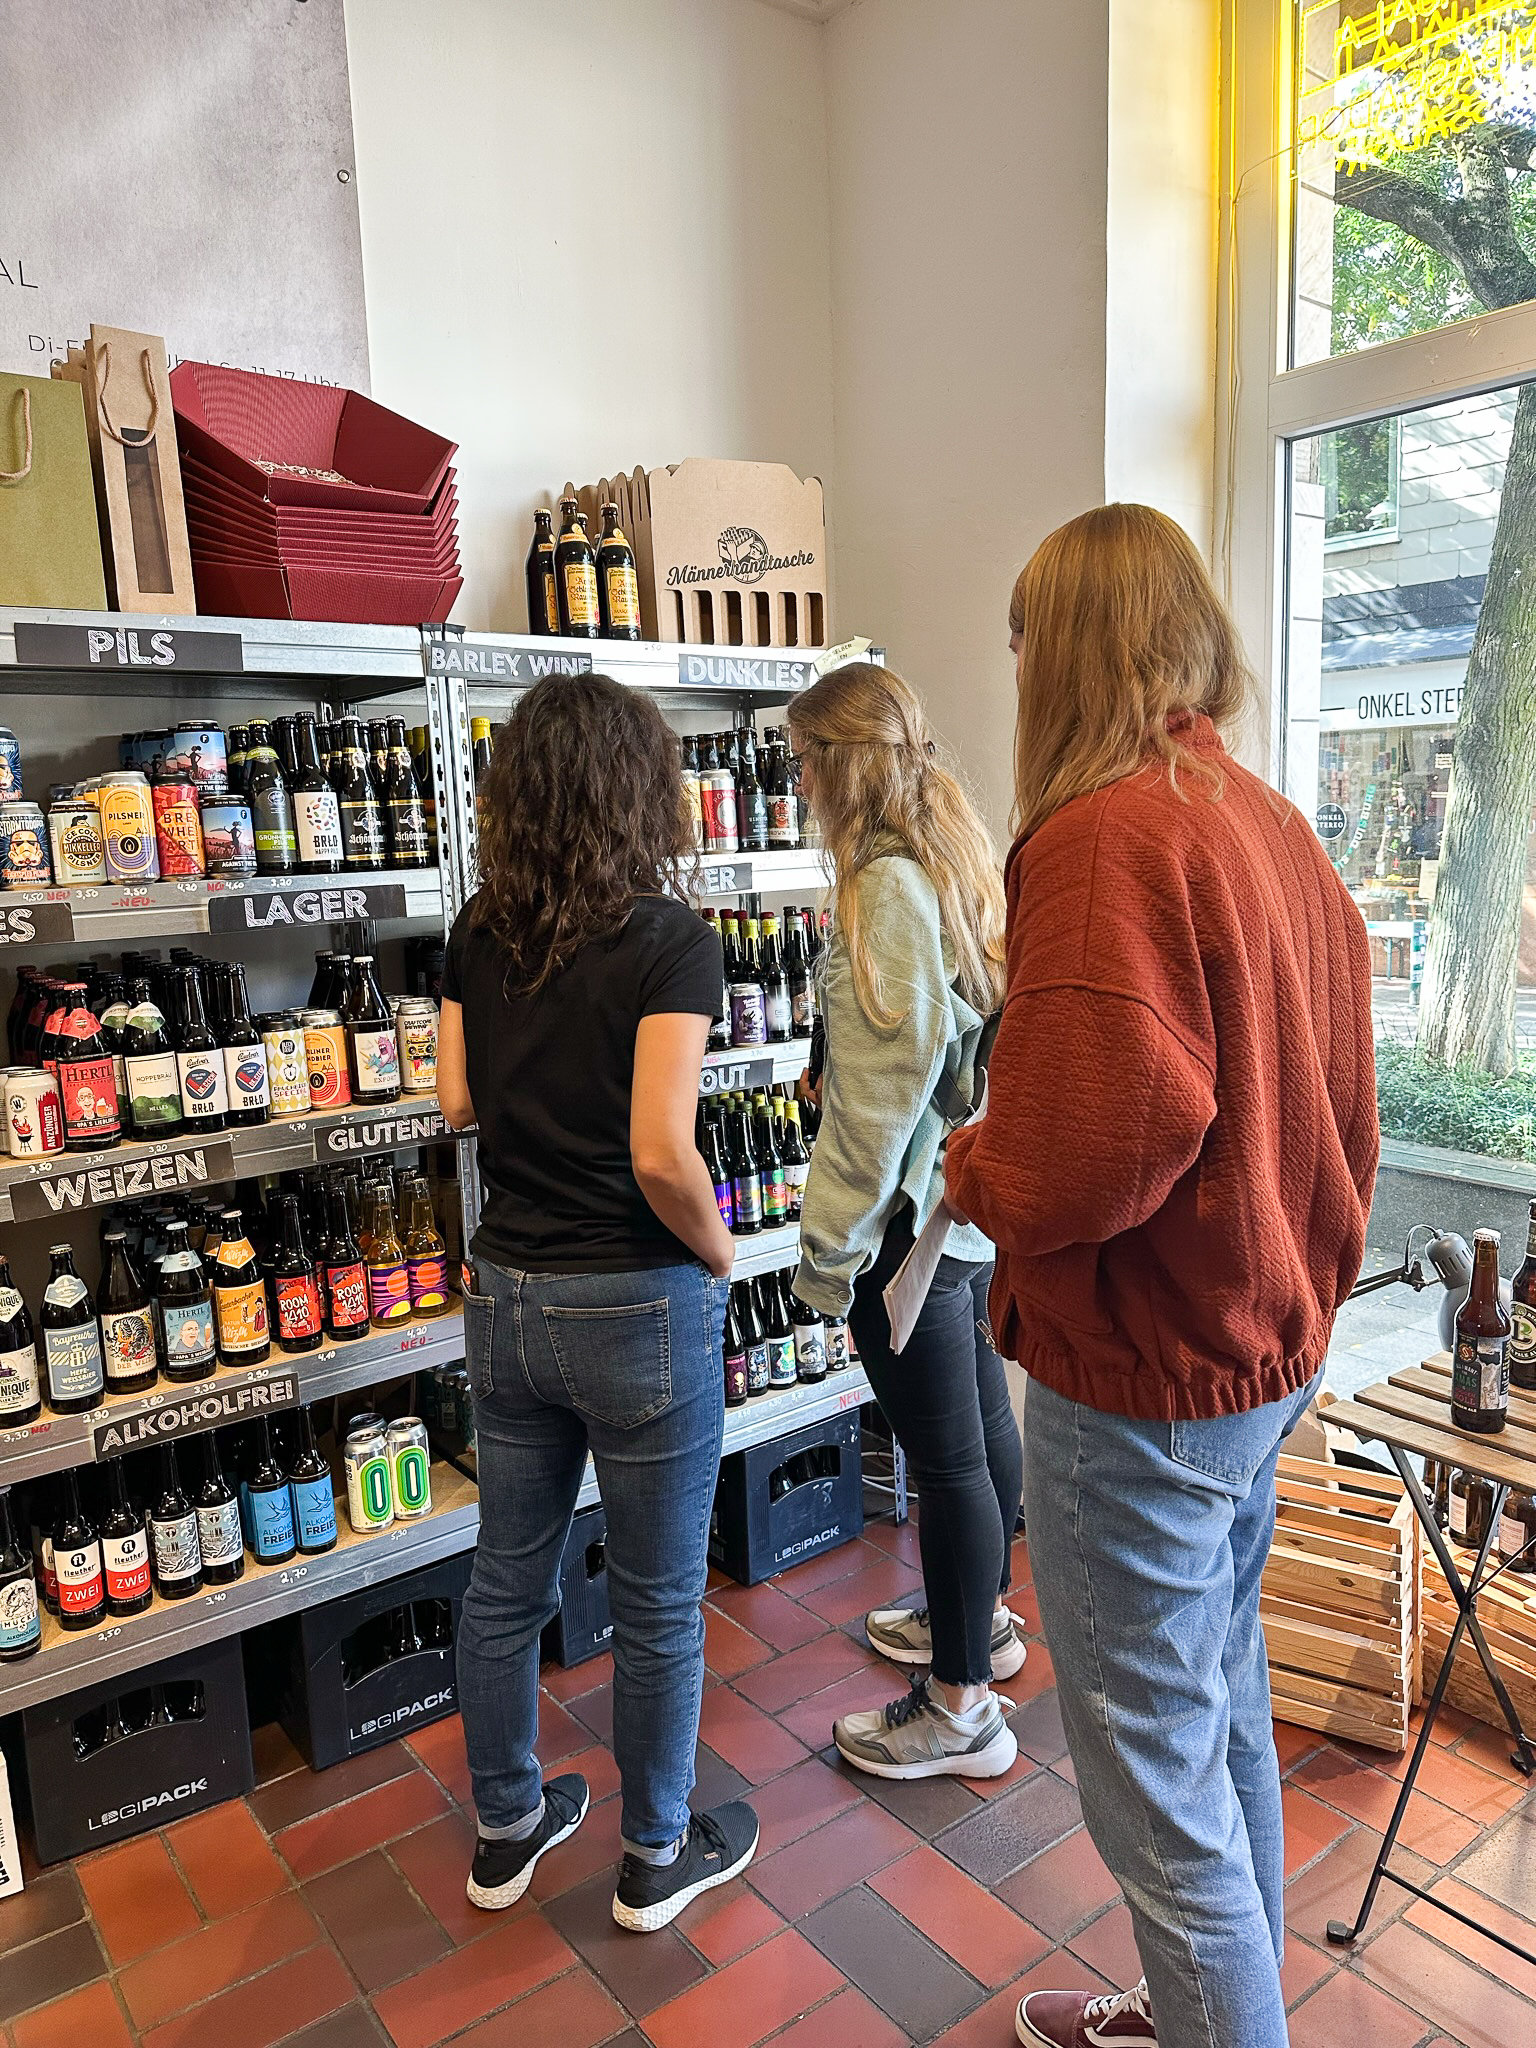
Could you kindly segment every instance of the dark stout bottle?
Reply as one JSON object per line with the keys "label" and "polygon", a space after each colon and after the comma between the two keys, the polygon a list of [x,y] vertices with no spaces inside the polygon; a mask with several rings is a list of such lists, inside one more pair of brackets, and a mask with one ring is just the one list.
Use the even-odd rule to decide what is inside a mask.
{"label": "dark stout bottle", "polygon": [[295,767],[291,790],[298,857],[297,868],[300,873],[319,874],[335,872],[342,867],[343,847],[338,799],[320,761],[315,719],[311,713],[297,713],[292,720]]}
{"label": "dark stout bottle", "polygon": [[209,964],[219,968],[218,983],[221,993],[221,1024],[218,1034],[224,1063],[228,1104],[226,1120],[231,1128],[265,1124],[270,1114],[270,1078],[265,1047],[252,1019],[243,961]]}
{"label": "dark stout bottle", "polygon": [[598,638],[600,630],[596,565],[592,545],[581,522],[576,499],[561,499],[562,528],[555,552],[555,562],[560,633],[567,637]]}
{"label": "dark stout bottle", "polygon": [[561,631],[557,593],[552,513],[546,507],[535,511],[535,531],[526,562],[526,575],[529,633],[537,635],[555,635]]}
{"label": "dark stout bottle", "polygon": [[58,1414],[82,1413],[98,1405],[104,1388],[104,1367],[98,1320],[87,1287],[75,1271],[72,1246],[66,1243],[50,1247],[50,1277],[45,1289],[40,1317],[44,1348],[49,1406]]}
{"label": "dark stout bottle", "polygon": [[100,1320],[106,1391],[130,1395],[154,1386],[158,1375],[155,1323],[150,1293],[129,1259],[126,1230],[116,1228],[106,1231],[103,1242],[107,1260],[98,1286],[97,1305]]}
{"label": "dark stout bottle", "polygon": [[191,1597],[202,1588],[202,1563],[195,1509],[181,1486],[174,1446],[166,1443],[160,1451],[161,1489],[149,1516],[151,1560],[156,1587],[163,1599],[174,1600]]}
{"label": "dark stout bottle", "polygon": [[59,1514],[53,1537],[53,1553],[58,1595],[60,1627],[67,1631],[80,1631],[103,1619],[106,1603],[101,1547],[95,1527],[81,1507],[76,1472],[71,1467],[62,1474]]}
{"label": "dark stout bottle", "polygon": [[194,1498],[199,1544],[205,1582],[210,1585],[221,1585],[237,1581],[244,1572],[244,1547],[238,1499],[222,1468],[215,1434],[211,1430],[201,1436],[203,1476]]}
{"label": "dark stout bottle", "polygon": [[383,812],[369,774],[360,721],[350,714],[339,721],[339,744],[331,766],[331,779],[338,801],[344,866],[352,870],[377,870],[385,866],[389,852]]}
{"label": "dark stout bottle", "polygon": [[248,750],[245,767],[245,793],[251,807],[258,869],[263,874],[290,875],[295,869],[297,850],[293,803],[274,743],[272,729],[266,721],[257,720],[247,727]]}
{"label": "dark stout bottle", "polygon": [[13,1283],[8,1260],[0,1253],[0,1430],[20,1427],[37,1418],[41,1411],[41,1390],[33,1324],[23,1296]]}
{"label": "dark stout bottle", "polygon": [[305,1247],[297,1197],[284,1194],[280,1203],[282,1239],[274,1264],[275,1332],[279,1349],[286,1353],[301,1353],[318,1349],[324,1339],[317,1266]]}
{"label": "dark stout bottle", "polygon": [[1508,1353],[1511,1320],[1499,1301],[1499,1233],[1480,1229],[1474,1233],[1474,1267],[1470,1292],[1457,1314],[1451,1401],[1452,1421],[1469,1432],[1491,1434],[1502,1430],[1507,1422],[1510,1377]]}
{"label": "dark stout bottle", "polygon": [[425,868],[433,862],[433,847],[429,835],[425,807],[412,766],[402,717],[390,717],[387,722],[387,752],[381,796],[392,865],[401,868]]}
{"label": "dark stout bottle", "polygon": [[618,640],[638,641],[641,637],[639,597],[634,552],[618,523],[618,506],[609,502],[602,507],[603,527],[596,554],[601,637]]}
{"label": "dark stout bottle", "polygon": [[1536,1390],[1536,1201],[1532,1201],[1526,1255],[1512,1283],[1512,1330],[1509,1345],[1509,1371],[1512,1386],[1527,1391]]}
{"label": "dark stout bottle", "polygon": [[19,1544],[13,1524],[9,1486],[0,1486],[0,1661],[19,1661],[35,1653],[41,1643],[41,1621],[32,1558]]}
{"label": "dark stout bottle", "polygon": [[748,1369],[746,1343],[742,1328],[740,1311],[741,1283],[735,1283],[729,1292],[723,1330],[724,1399],[727,1408],[742,1405],[748,1400]]}

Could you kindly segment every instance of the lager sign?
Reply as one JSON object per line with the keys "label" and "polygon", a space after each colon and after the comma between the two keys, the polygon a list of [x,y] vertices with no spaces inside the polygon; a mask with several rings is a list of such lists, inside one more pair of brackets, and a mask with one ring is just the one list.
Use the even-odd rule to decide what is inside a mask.
{"label": "lager sign", "polygon": [[261,930],[292,926],[331,924],[352,920],[404,918],[407,913],[405,886],[391,884],[371,887],[342,885],[281,892],[210,892],[208,915],[210,932]]}
{"label": "lager sign", "polygon": [[212,1382],[183,1396],[164,1399],[157,1405],[110,1417],[92,1429],[92,1453],[98,1462],[145,1446],[176,1441],[183,1437],[297,1405],[301,1399],[298,1375],[290,1369],[280,1369],[236,1384]]}
{"label": "lager sign", "polygon": [[230,1181],[235,1178],[234,1152],[229,1140],[219,1140],[139,1157],[122,1156],[102,1165],[13,1182],[10,1190],[12,1213],[16,1221],[55,1217],[68,1210],[79,1210],[187,1188]]}

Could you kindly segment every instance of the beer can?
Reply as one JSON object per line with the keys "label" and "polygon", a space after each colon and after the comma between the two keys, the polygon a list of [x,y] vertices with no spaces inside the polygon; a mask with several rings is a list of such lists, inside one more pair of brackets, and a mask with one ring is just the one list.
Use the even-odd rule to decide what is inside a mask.
{"label": "beer can", "polygon": [[347,1106],[352,1100],[344,1030],[338,1010],[319,1008],[300,1010],[299,1021],[302,1026],[307,1064],[310,1107],[315,1110],[327,1110]]}
{"label": "beer can", "polygon": [[199,804],[206,873],[213,877],[246,877],[257,873],[254,826],[251,808],[244,798],[232,793],[205,792],[200,795]]}
{"label": "beer can", "polygon": [[353,1531],[360,1534],[372,1533],[389,1526],[395,1517],[390,1459],[385,1434],[381,1429],[349,1433],[344,1446],[343,1457],[349,1522]]}
{"label": "beer can", "polygon": [[407,1416],[391,1422],[386,1430],[386,1443],[390,1460],[395,1520],[413,1520],[425,1517],[431,1510],[430,1454],[427,1429],[419,1417]]}
{"label": "beer can", "polygon": [[19,799],[24,795],[20,749],[16,734],[10,729],[0,725],[0,802],[8,803]]}
{"label": "beer can", "polygon": [[271,1089],[270,1111],[273,1118],[306,1116],[311,1108],[308,1063],[303,1028],[292,1013],[271,1013],[260,1020],[262,1041],[266,1049]]}
{"label": "beer can", "polygon": [[42,810],[37,804],[26,800],[18,800],[0,804],[0,887],[9,891],[51,886],[53,879],[47,835]]}
{"label": "beer can", "polygon": [[160,879],[160,870],[153,805],[147,777],[138,769],[102,776],[98,793],[106,869],[109,880],[138,883]]}
{"label": "beer can", "polygon": [[106,881],[105,851],[98,806],[92,795],[65,795],[51,803],[47,817],[55,879],[59,886],[99,883]]}
{"label": "beer can", "polygon": [[168,737],[166,765],[178,778],[192,783],[200,793],[222,793],[228,790],[227,743],[224,729],[216,726],[190,727],[174,728]]}
{"label": "beer can", "polygon": [[405,1094],[430,1094],[435,1090],[437,1077],[437,1044],[438,1022],[436,1006],[427,999],[408,997],[401,1001],[396,1012],[396,1028],[399,1047],[401,1087]]}
{"label": "beer can", "polygon": [[765,994],[762,985],[752,982],[741,982],[730,986],[731,1032],[733,1045],[739,1047],[765,1045],[768,1041]]}
{"label": "beer can", "polygon": [[161,779],[152,784],[152,801],[161,873],[165,879],[200,877],[205,873],[204,848],[197,787],[193,782]]}
{"label": "beer can", "polygon": [[58,1152],[63,1148],[62,1104],[55,1078],[46,1068],[17,1067],[4,1072],[5,1150],[13,1157],[34,1158]]}

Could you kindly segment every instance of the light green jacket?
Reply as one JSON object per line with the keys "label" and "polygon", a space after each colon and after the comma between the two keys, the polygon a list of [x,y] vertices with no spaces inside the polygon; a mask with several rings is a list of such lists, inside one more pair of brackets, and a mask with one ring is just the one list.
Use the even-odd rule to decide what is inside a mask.
{"label": "light green jacket", "polygon": [[[937,895],[920,864],[903,853],[876,859],[857,878],[860,913],[871,952],[881,964],[888,1008],[905,1013],[900,1023],[884,1031],[866,1018],[854,991],[850,958],[841,932],[835,932],[827,954],[821,990],[827,1042],[820,1129],[805,1190],[795,1293],[824,1314],[847,1314],[856,1278],[874,1263],[886,1228],[905,1198],[920,1232],[943,1194],[943,1147],[948,1130],[931,1097],[946,1069],[968,1099],[973,1092],[975,1055],[984,1019],[952,986],[957,960],[941,925]],[[949,1256],[976,1263],[991,1261],[994,1247],[978,1229],[955,1227],[946,1249]]]}

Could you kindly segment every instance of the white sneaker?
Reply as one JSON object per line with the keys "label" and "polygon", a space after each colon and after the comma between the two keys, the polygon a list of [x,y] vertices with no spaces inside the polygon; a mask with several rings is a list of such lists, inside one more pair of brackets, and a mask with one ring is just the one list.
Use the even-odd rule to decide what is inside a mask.
{"label": "white sneaker", "polygon": [[[911,1668],[932,1665],[932,1639],[929,1609],[888,1608],[870,1611],[865,1618],[869,1645],[892,1661]],[[995,1613],[991,1637],[991,1674],[994,1680],[1005,1680],[1015,1675],[1026,1662],[1027,1647],[1018,1632],[1016,1619],[1006,1608]]]}
{"label": "white sneaker", "polygon": [[988,1694],[983,1714],[961,1718],[949,1713],[930,1697],[926,1680],[914,1680],[908,1694],[880,1709],[849,1714],[834,1722],[834,1742],[842,1757],[857,1768],[882,1778],[906,1780],[948,1775],[986,1779],[1001,1776],[1012,1766],[1018,1754],[1016,1737],[1003,1718],[997,1699]]}

